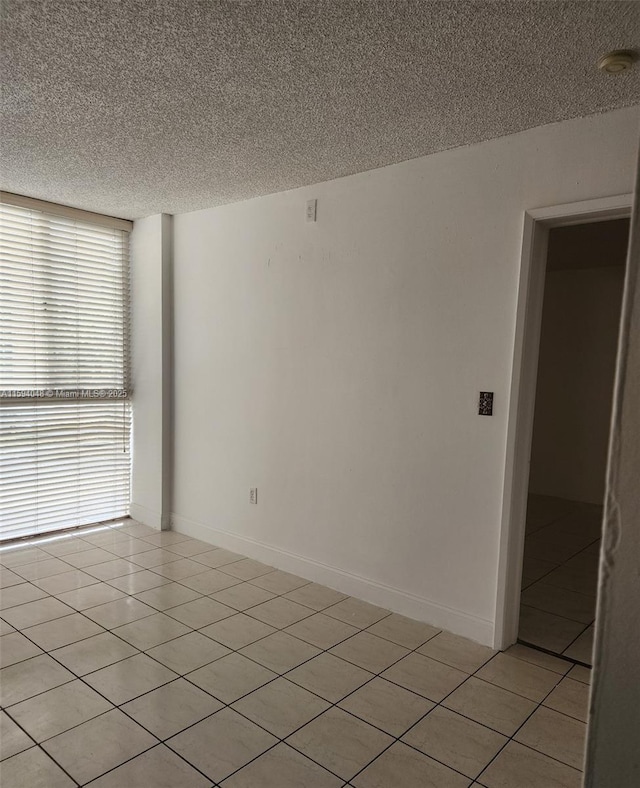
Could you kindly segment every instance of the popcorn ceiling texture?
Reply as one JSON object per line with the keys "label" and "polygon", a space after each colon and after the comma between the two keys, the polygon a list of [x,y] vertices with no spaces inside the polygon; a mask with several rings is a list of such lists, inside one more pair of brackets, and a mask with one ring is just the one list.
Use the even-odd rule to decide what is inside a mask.
{"label": "popcorn ceiling texture", "polygon": [[226,0],[2,0],[1,188],[130,219],[161,212],[185,212],[309,184],[554,122],[636,104],[640,96],[640,66],[618,77],[602,74],[594,66],[598,56],[611,49],[640,47],[640,2],[426,2],[422,0]]}

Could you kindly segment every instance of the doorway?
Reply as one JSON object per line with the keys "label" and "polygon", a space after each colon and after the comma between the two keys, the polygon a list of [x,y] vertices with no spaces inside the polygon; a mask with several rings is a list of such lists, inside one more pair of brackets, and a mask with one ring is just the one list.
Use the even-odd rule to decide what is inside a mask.
{"label": "doorway", "polygon": [[[575,203],[557,205],[525,211],[524,217],[511,383],[508,405],[506,456],[499,547],[495,626],[493,644],[496,649],[505,649],[518,640],[530,469],[542,319],[549,238],[552,229],[630,218],[633,197],[630,193]],[[534,518],[535,504],[529,519]]]}
{"label": "doorway", "polygon": [[610,419],[629,228],[629,219],[620,219],[552,228],[548,236],[529,476],[518,641],[586,665],[591,664]]}

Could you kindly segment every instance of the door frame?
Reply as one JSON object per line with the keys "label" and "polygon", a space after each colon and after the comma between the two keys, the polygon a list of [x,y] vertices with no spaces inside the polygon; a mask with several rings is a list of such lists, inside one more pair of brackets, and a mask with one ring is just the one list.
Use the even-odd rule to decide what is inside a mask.
{"label": "door frame", "polygon": [[540,208],[525,212],[518,292],[507,432],[498,568],[494,637],[494,648],[503,649],[516,642],[518,632],[521,582],[525,535],[525,525],[539,351],[549,230],[558,227],[631,217],[633,194],[624,194]]}

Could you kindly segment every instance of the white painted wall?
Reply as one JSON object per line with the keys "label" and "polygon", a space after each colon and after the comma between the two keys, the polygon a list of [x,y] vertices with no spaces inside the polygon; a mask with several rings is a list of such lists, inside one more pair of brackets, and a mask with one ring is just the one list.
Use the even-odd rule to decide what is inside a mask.
{"label": "white painted wall", "polygon": [[135,221],[131,238],[131,378],[133,417],[133,461],[131,515],[134,519],[159,529],[168,523],[167,498],[170,493],[169,420],[171,375],[168,361],[170,350],[170,313],[168,299],[171,295],[170,270],[170,216],[156,215]]}
{"label": "white painted wall", "polygon": [[[493,640],[507,414],[524,209],[630,191],[639,113],[632,109],[545,127],[295,191],[174,217],[175,315],[175,434],[173,526],[487,643]],[[491,418],[476,415],[479,390],[495,390],[495,415]],[[318,223],[304,223],[305,200],[318,198]],[[249,505],[249,487],[259,487],[259,506]]]}
{"label": "white painted wall", "polygon": [[529,488],[530,492],[603,505],[604,501],[606,466],[618,333],[624,274],[623,265],[550,271],[546,274]]}

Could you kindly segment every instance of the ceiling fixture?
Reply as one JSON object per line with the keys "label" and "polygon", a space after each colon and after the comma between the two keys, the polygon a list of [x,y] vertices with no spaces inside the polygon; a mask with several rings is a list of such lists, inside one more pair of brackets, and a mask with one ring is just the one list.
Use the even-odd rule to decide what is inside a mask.
{"label": "ceiling fixture", "polygon": [[637,59],[637,53],[632,50],[615,50],[604,55],[598,60],[597,65],[601,70],[609,74],[618,74],[631,69],[635,60]]}

